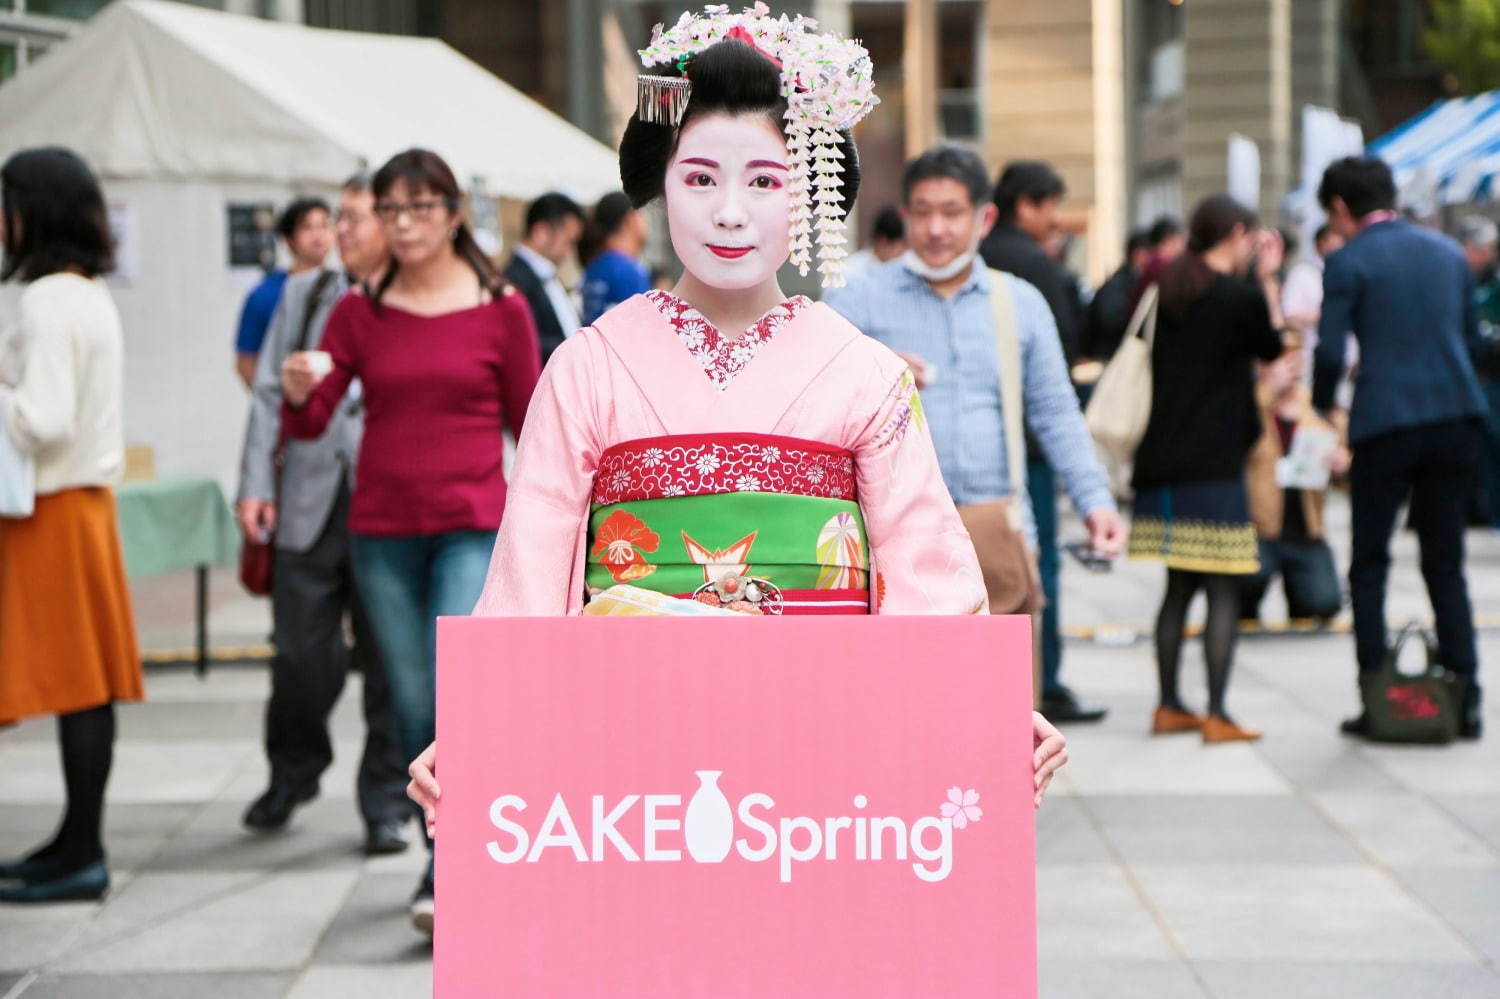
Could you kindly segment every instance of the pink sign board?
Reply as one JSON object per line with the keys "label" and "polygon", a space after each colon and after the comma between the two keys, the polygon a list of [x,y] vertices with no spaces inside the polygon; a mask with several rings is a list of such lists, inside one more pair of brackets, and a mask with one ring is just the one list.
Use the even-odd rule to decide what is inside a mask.
{"label": "pink sign board", "polygon": [[1031,643],[1028,618],[796,617],[779,619],[608,618],[444,619],[439,624],[438,721],[442,794],[438,812],[435,995],[442,997],[912,997],[1034,997],[1036,993],[1034,845],[1030,754]]}

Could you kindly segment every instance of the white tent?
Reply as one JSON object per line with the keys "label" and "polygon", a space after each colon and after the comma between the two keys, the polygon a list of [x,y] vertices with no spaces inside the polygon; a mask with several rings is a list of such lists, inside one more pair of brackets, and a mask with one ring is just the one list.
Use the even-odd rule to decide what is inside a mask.
{"label": "white tent", "polygon": [[422,146],[438,150],[465,182],[482,176],[490,194],[527,200],[554,188],[591,201],[618,185],[614,152],[437,40],[318,29],[227,14],[163,0],[126,0],[110,5],[75,37],[0,89],[0,153],[45,142],[66,145],[83,155],[102,175],[114,178],[208,178],[333,187],[361,166],[373,167],[403,148]]}
{"label": "white tent", "polygon": [[121,273],[114,283],[127,337],[126,428],[129,441],[153,446],[161,474],[209,474],[234,487],[245,411],[245,394],[231,374],[231,343],[242,296],[259,275],[253,268],[230,267],[228,209],[231,204],[283,204],[298,192],[332,196],[343,179],[408,147],[423,146],[441,153],[465,185],[479,183],[490,196],[525,199],[556,189],[588,202],[619,185],[614,152],[436,40],[324,30],[227,14],[160,0],[122,0],[109,6],[68,41],[0,88],[0,157],[36,145],[64,145],[80,153],[101,176],[121,244]]}

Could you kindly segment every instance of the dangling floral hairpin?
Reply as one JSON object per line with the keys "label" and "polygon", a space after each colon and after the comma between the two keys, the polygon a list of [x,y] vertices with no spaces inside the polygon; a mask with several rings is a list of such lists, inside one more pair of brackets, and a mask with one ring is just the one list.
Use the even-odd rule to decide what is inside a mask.
{"label": "dangling floral hairpin", "polygon": [[657,24],[649,46],[639,52],[644,67],[674,64],[684,76],[639,76],[637,113],[642,121],[678,126],[691,96],[691,83],[686,74],[692,57],[722,40],[737,39],[757,49],[781,70],[781,93],[786,102],[791,238],[790,260],[804,276],[809,272],[814,231],[818,248],[818,266],[824,287],[841,287],[847,244],[842,206],[843,157],[839,132],[852,128],[878,104],[873,85],[873,67],[867,51],[858,42],[815,32],[818,22],[803,16],[773,18],[766,4],[760,1],[738,14],[730,14],[728,4],[707,5],[703,15],[684,14],[669,30]]}

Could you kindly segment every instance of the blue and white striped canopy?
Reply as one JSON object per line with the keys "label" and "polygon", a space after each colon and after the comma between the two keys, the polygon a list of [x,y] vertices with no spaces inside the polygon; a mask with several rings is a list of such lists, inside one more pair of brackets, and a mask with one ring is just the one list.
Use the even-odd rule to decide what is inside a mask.
{"label": "blue and white striped canopy", "polygon": [[1393,169],[1403,204],[1417,203],[1460,204],[1500,196],[1495,178],[1500,172],[1500,89],[1470,97],[1438,101],[1420,114],[1369,144],[1369,151],[1387,161]]}

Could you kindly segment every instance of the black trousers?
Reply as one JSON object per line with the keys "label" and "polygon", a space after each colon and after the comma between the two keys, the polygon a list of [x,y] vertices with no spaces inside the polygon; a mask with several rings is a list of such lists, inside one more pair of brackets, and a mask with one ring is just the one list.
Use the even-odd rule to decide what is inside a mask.
{"label": "black trousers", "polygon": [[1401,504],[1411,497],[1411,520],[1420,544],[1420,565],[1433,609],[1438,641],[1444,664],[1454,672],[1476,680],[1477,656],[1473,617],[1464,571],[1467,506],[1480,465],[1483,443],[1479,421],[1451,421],[1396,430],[1355,444],[1350,479],[1353,531],[1353,549],[1349,577],[1360,671],[1377,670],[1387,650],[1388,634],[1384,608],[1390,562],[1389,546]]}
{"label": "black trousers", "polygon": [[1289,615],[1292,619],[1327,619],[1336,616],[1342,604],[1342,593],[1333,554],[1326,543],[1320,540],[1292,541],[1262,539],[1258,542],[1260,570],[1256,575],[1240,577],[1241,618],[1254,619],[1259,618],[1259,607],[1277,574],[1282,577]]}
{"label": "black trousers", "polygon": [[[363,707],[366,735],[357,781],[358,808],[367,822],[410,816],[411,806],[405,795],[407,776],[398,746],[388,683],[353,580],[347,526],[349,495],[344,487],[319,538],[307,552],[276,551],[272,598],[276,654],[272,661],[272,692],[266,710],[265,741],[273,783],[314,787],[334,758],[327,720],[344,687],[348,671],[354,666],[363,674]],[[354,643],[352,649],[345,638],[345,614],[351,619]]]}

